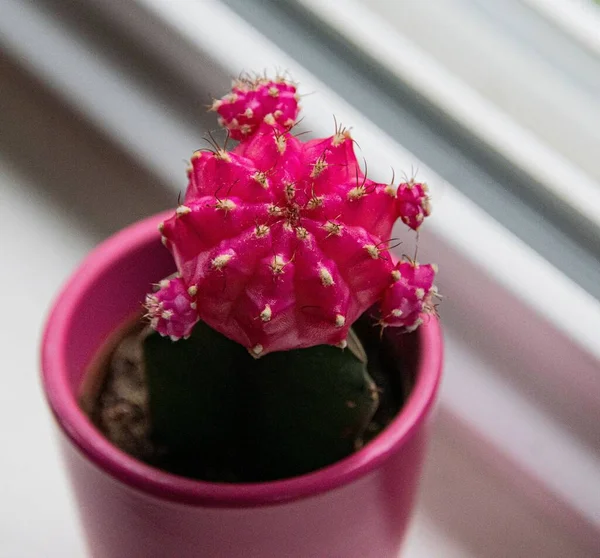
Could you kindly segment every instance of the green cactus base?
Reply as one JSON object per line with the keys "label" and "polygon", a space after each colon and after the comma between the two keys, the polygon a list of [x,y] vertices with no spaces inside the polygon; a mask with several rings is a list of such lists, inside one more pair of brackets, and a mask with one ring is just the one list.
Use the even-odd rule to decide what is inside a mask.
{"label": "green cactus base", "polygon": [[[155,465],[180,475],[217,482],[257,482],[287,478],[316,470],[346,457],[379,432],[393,417],[401,406],[406,389],[398,379],[407,376],[382,348],[378,331],[364,318],[355,325],[368,356],[367,365],[349,349],[322,346],[270,354],[256,360],[242,347],[202,323],[197,325],[189,339],[175,342],[154,333],[144,339],[144,356],[149,398],[153,442],[164,450]],[[385,371],[394,367],[393,376]]]}

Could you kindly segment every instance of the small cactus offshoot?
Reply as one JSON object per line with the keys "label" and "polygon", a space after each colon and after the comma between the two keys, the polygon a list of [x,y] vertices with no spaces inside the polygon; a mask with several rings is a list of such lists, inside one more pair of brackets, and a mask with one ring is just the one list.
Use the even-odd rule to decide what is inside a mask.
{"label": "small cactus offshoot", "polygon": [[427,184],[416,182],[412,179],[407,182],[401,183],[398,188],[397,193],[397,209],[402,222],[414,230],[418,230],[425,218],[430,215],[431,210]]}
{"label": "small cactus offshoot", "polygon": [[299,98],[294,84],[284,79],[270,80],[266,78],[242,78],[234,82],[231,92],[222,98],[214,101],[211,108],[219,114],[219,123],[228,130],[231,137],[236,140],[243,140],[254,134],[262,122],[267,118],[287,130],[295,125],[299,109],[298,102]]}
{"label": "small cactus offshoot", "polygon": [[[152,334],[146,341],[146,365],[151,390],[150,399],[156,436],[191,459],[208,459],[207,454],[225,455],[222,448],[238,444],[235,460],[242,460],[254,481],[302,473],[328,464],[354,451],[377,407],[377,392],[358,351],[346,350],[354,321],[374,305],[380,305],[380,326],[413,331],[432,310],[434,266],[396,260],[390,251],[393,225],[399,220],[416,231],[431,211],[426,184],[409,181],[396,186],[371,181],[358,164],[350,131],[337,125],[331,137],[303,141],[293,133],[299,109],[296,85],[287,80],[260,78],[235,81],[231,93],[212,103],[221,123],[238,145],[230,150],[216,145],[193,153],[188,171],[188,186],[181,206],[159,227],[163,243],[175,258],[178,274],[160,283],[157,290],[147,296],[146,305],[152,328],[166,340]],[[228,440],[214,437],[218,429]]]}

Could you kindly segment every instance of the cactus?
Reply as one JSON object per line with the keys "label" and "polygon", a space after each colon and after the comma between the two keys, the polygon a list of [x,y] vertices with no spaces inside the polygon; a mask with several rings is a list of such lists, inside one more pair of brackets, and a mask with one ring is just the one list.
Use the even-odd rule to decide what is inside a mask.
{"label": "cactus", "polygon": [[259,481],[301,474],[335,462],[358,448],[378,404],[377,390],[368,373],[364,353],[350,327],[368,308],[381,301],[381,325],[413,330],[432,308],[434,268],[407,261],[396,263],[389,250],[393,225],[399,218],[416,231],[430,210],[425,184],[411,182],[396,187],[366,178],[357,161],[350,132],[338,125],[331,137],[303,142],[292,134],[298,111],[296,86],[282,78],[235,81],[232,92],[212,104],[230,137],[241,141],[232,151],[219,147],[194,152],[188,171],[188,185],[182,205],[159,228],[163,243],[172,252],[179,274],[161,282],[145,301],[151,325],[156,331],[144,340],[146,370],[149,382],[151,415],[156,441],[169,449],[173,457],[172,470],[203,478]]}
{"label": "cactus", "polygon": [[179,275],[174,277],[163,279],[159,284],[157,293],[147,294],[145,304],[147,311],[147,316],[150,320],[151,327],[165,336],[169,336],[173,341],[190,336],[193,327],[198,320],[198,315],[195,301]]}
{"label": "cactus", "polygon": [[398,211],[402,221],[413,230],[417,231],[423,222],[425,217],[429,216],[431,211],[428,193],[428,184],[416,182],[412,179],[408,181],[400,184],[397,191],[397,201]]}
{"label": "cactus", "polygon": [[299,109],[298,102],[299,98],[294,84],[282,78],[274,80],[247,77],[235,81],[231,92],[221,99],[214,101],[211,108],[219,114],[219,123],[227,129],[231,137],[236,140],[242,140],[254,134],[266,116],[270,115],[282,127],[289,129],[295,124]]}
{"label": "cactus", "polygon": [[144,344],[154,441],[169,448],[164,466],[175,472],[208,480],[262,481],[289,477],[322,467],[352,453],[377,409],[378,397],[377,388],[367,373],[366,364],[351,352],[324,345],[312,348],[273,353],[256,360],[242,347],[200,321],[189,338],[176,343],[155,333],[146,337]]}
{"label": "cactus", "polygon": [[434,313],[432,300],[437,294],[437,290],[433,283],[436,270],[436,265],[423,265],[410,261],[404,261],[397,264],[392,273],[394,283],[386,289],[381,304],[381,319],[380,324],[384,327],[391,326],[404,328],[408,332],[415,330],[422,322],[422,314]]}

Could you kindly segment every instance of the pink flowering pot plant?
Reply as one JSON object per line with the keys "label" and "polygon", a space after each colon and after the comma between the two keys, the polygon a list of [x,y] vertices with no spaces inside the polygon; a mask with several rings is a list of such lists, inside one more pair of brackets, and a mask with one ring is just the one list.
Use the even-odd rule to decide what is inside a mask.
{"label": "pink flowering pot plant", "polygon": [[293,133],[299,110],[296,86],[287,80],[260,78],[235,81],[232,91],[212,105],[234,148],[215,145],[192,154],[186,193],[175,211],[155,216],[125,229],[97,248],[71,278],[52,309],[44,337],[42,361],[45,390],[55,417],[91,554],[98,557],[299,557],[397,557],[413,502],[424,452],[426,418],[436,392],[441,366],[441,336],[434,308],[436,267],[392,254],[392,228],[397,221],[416,232],[430,212],[427,185],[410,179],[397,185],[370,181],[358,164],[349,130],[337,126],[332,137],[304,141]]}

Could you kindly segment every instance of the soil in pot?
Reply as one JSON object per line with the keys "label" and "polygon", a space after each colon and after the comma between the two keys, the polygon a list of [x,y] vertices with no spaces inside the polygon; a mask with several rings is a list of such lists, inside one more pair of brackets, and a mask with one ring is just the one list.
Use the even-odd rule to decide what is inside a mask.
{"label": "soil in pot", "polygon": [[[101,349],[86,374],[80,397],[80,405],[103,435],[124,452],[148,464],[172,473],[203,480],[219,482],[248,482],[225,466],[214,466],[199,467],[197,462],[191,464],[173,455],[168,448],[157,444],[152,435],[152,427],[149,409],[149,397],[143,362],[142,344],[148,330],[143,320],[137,316],[114,334]],[[368,358],[368,371],[379,392],[379,406],[365,434],[365,444],[379,434],[393,419],[402,407],[412,388],[415,350],[418,336],[414,334],[400,334],[396,331],[386,330],[382,333],[368,312],[354,324],[354,329],[362,343]]]}

